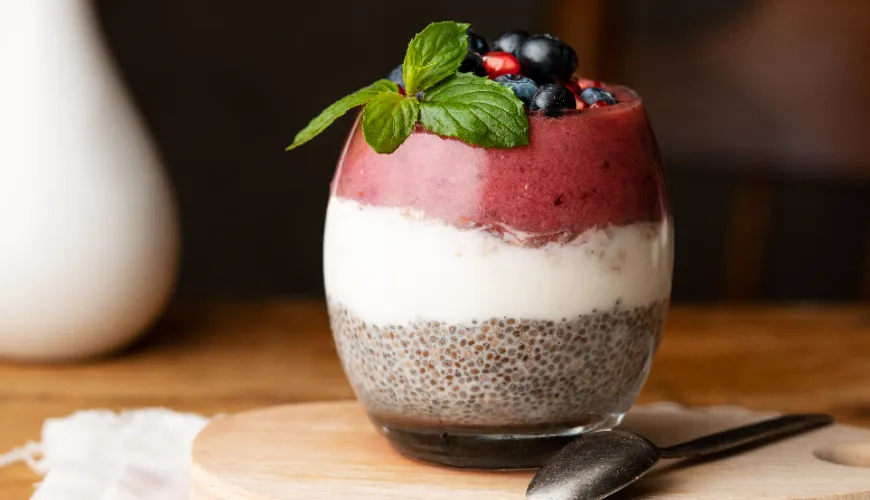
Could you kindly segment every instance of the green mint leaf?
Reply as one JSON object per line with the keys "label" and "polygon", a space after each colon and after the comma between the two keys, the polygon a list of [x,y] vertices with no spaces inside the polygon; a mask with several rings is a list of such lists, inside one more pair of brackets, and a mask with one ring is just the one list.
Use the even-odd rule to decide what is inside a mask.
{"label": "green mint leaf", "polygon": [[392,94],[401,98],[396,84],[386,79],[382,79],[339,100],[331,105],[315,118],[302,130],[296,136],[293,142],[286,150],[292,150],[306,143],[318,135],[331,125],[334,121],[355,107],[366,104],[381,94]]}
{"label": "green mint leaf", "polygon": [[521,100],[509,89],[491,80],[465,73],[458,73],[427,91],[421,104],[421,123],[427,129],[439,135],[457,138],[473,145],[489,148],[510,148],[529,144],[529,129],[528,118]]}
{"label": "green mint leaf", "polygon": [[468,53],[468,40],[467,31],[470,25],[448,21],[432,23],[413,38],[408,47],[403,65],[403,77],[408,95],[414,95],[419,91],[424,91],[457,71]]}
{"label": "green mint leaf", "polygon": [[392,93],[382,93],[369,102],[363,110],[362,129],[366,141],[377,153],[388,154],[396,150],[411,134],[420,115],[420,104],[415,98]]}

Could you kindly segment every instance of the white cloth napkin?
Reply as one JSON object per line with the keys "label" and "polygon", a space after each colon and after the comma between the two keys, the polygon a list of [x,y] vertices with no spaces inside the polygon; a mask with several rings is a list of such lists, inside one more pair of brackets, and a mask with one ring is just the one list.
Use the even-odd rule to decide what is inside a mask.
{"label": "white cloth napkin", "polygon": [[108,411],[82,411],[65,418],[49,419],[43,425],[41,443],[30,443],[0,457],[0,467],[23,461],[32,469],[44,477],[30,500],[187,500],[189,493],[189,473],[191,449],[194,438],[209,420],[201,416],[156,408],[126,411],[119,414]]}

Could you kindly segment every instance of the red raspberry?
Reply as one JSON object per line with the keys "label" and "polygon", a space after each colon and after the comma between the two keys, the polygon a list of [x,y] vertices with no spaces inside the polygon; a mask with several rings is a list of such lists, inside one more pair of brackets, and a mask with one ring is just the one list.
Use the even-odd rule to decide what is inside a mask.
{"label": "red raspberry", "polygon": [[506,52],[489,52],[483,56],[484,66],[490,79],[494,79],[500,76],[519,73],[520,69],[520,64],[515,56]]}
{"label": "red raspberry", "polygon": [[592,108],[596,108],[607,107],[611,106],[607,102],[600,100],[589,106],[587,107]]}

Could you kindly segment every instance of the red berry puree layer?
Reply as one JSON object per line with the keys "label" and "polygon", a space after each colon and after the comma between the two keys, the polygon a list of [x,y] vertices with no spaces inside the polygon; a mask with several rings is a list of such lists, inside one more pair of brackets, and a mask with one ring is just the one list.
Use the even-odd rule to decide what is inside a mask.
{"label": "red berry puree layer", "polygon": [[618,105],[581,111],[567,110],[559,117],[549,117],[541,113],[530,113],[530,146],[507,150],[478,148],[454,139],[445,139],[418,128],[397,151],[389,155],[379,155],[366,143],[359,127],[352,133],[332,187],[336,195],[370,205],[413,208],[458,227],[479,226],[498,232],[514,230],[533,234],[525,243],[534,244],[568,240],[592,227],[661,220],[666,214],[662,172],[654,137],[640,99],[621,88],[615,86],[612,91],[621,99]]}

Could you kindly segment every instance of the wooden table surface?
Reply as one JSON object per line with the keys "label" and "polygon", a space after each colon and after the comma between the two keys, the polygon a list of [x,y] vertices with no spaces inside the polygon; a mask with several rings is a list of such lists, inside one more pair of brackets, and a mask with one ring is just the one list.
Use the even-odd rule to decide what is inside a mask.
{"label": "wooden table surface", "polygon": [[[104,408],[116,409],[162,406],[209,415],[291,402],[352,398],[331,342],[324,304],[314,301],[285,301],[264,303],[220,303],[174,306],[159,326],[139,344],[121,354],[86,364],[41,366],[0,362],[0,453],[39,437],[44,418],[64,416],[80,409]],[[841,306],[802,305],[770,307],[758,306],[674,307],[655,365],[641,397],[642,402],[667,400],[689,405],[736,404],[759,410],[830,412],[843,422],[870,426],[870,305]],[[0,470],[0,500],[28,499],[37,478],[21,465]]]}

